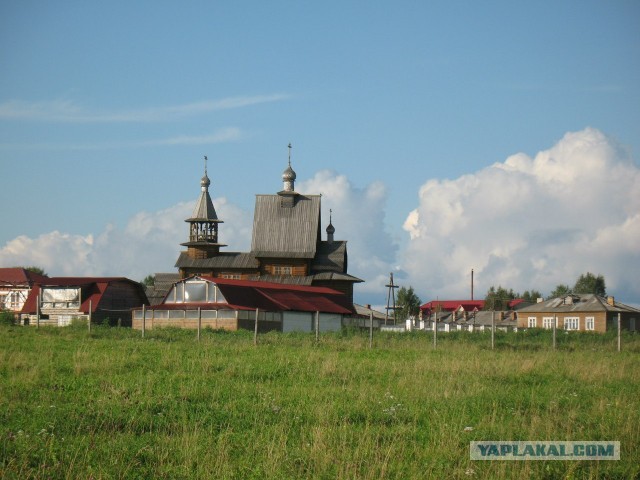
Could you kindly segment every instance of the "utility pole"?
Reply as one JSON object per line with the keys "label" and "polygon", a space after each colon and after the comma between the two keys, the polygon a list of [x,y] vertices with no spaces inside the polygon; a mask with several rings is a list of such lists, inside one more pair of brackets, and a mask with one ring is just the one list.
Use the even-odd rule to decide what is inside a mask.
{"label": "utility pole", "polygon": [[[385,285],[388,289],[387,302],[385,317],[385,325],[387,324],[387,320],[389,315],[389,310],[393,310],[393,324],[396,325],[396,310],[395,289],[400,288],[394,284],[393,275],[391,271],[390,276],[389,284]],[[389,305],[392,298],[392,306]]]}
{"label": "utility pole", "polygon": [[474,299],[474,271],[475,270],[471,269],[471,301],[475,300]]}

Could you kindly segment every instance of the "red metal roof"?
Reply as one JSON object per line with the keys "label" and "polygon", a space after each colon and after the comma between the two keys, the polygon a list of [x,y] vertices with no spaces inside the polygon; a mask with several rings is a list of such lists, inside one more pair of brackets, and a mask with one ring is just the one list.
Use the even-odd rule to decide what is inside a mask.
{"label": "red metal roof", "polygon": [[23,286],[30,286],[34,284],[48,279],[48,277],[41,275],[19,267],[15,267],[11,268],[0,268],[0,285]]}
{"label": "red metal roof", "polygon": [[41,287],[78,287],[86,289],[83,296],[81,305],[78,310],[84,313],[88,313],[90,304],[93,314],[97,311],[101,299],[110,284],[116,281],[131,283],[137,286],[140,293],[141,299],[144,303],[148,304],[143,288],[139,283],[125,277],[43,277],[42,281],[35,284],[31,290],[21,312],[32,314],[36,313],[37,298],[40,293]]}
{"label": "red metal roof", "polygon": [[326,287],[317,287],[256,281],[217,278],[206,276],[197,276],[202,279],[216,284],[229,304],[244,309],[258,309],[272,311],[298,311],[349,314],[354,313],[354,309],[347,296],[340,292]]}
{"label": "red metal roof", "polygon": [[424,304],[420,308],[421,310],[430,312],[435,310],[439,307],[443,311],[447,311],[449,312],[454,311],[461,307],[466,311],[472,311],[475,309],[481,310],[484,306],[484,300],[433,300]]}

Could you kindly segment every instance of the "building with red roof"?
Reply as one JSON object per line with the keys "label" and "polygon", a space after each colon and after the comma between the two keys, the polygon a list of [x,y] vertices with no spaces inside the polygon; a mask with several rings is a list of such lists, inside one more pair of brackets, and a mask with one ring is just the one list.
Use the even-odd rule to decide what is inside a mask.
{"label": "building with red roof", "polygon": [[34,285],[49,278],[21,267],[14,267],[12,268],[0,268],[0,309],[10,311],[16,314],[21,312],[25,304]]}
{"label": "building with red roof", "polygon": [[133,310],[133,328],[142,329],[144,320],[144,329],[170,326],[184,328],[197,328],[199,322],[201,327],[228,330],[253,329],[255,325],[256,310],[258,315],[258,326],[260,331],[314,331],[317,318],[320,331],[340,330],[346,317],[357,314],[348,296],[343,293],[329,288],[248,280],[229,279],[197,275],[177,281],[168,292],[161,304]]}
{"label": "building with red roof", "polygon": [[436,312],[450,312],[461,311],[470,312],[482,310],[484,307],[484,300],[433,300],[420,306],[421,316],[428,316]]}
{"label": "building with red roof", "polygon": [[142,285],[125,277],[44,277],[33,285],[25,302],[20,312],[20,319],[22,324],[64,326],[70,324],[73,319],[91,319],[92,323],[102,323],[106,322],[112,325],[131,326],[131,308],[149,304]]}

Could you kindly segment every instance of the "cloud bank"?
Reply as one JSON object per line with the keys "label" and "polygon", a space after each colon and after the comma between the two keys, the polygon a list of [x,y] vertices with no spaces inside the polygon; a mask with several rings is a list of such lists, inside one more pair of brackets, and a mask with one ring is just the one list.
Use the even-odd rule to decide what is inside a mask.
{"label": "cloud bank", "polygon": [[403,228],[411,235],[408,247],[402,253],[402,267],[425,298],[468,297],[470,293],[470,270],[474,267],[478,296],[483,296],[491,285],[500,285],[522,291],[534,288],[547,295],[559,283],[572,284],[579,275],[588,271],[605,276],[608,291],[623,299],[640,300],[640,287],[635,280],[635,271],[640,262],[640,171],[624,151],[597,129],[588,128],[583,131],[568,133],[555,145],[531,158],[522,152],[475,173],[452,180],[429,180],[420,189],[418,206],[407,217]]}
{"label": "cloud bank", "polygon": [[[318,171],[312,178],[297,183],[296,191],[322,195],[322,238],[331,210],[336,240],[348,240],[349,273],[367,281],[355,287],[356,302],[378,304],[385,302],[388,272],[395,271],[398,285],[412,286],[424,302],[434,298],[467,298],[470,293],[470,269],[475,270],[476,298],[482,298],[490,286],[499,285],[519,291],[536,289],[547,295],[558,283],[572,284],[579,275],[588,271],[605,276],[608,292],[629,303],[640,304],[640,288],[635,275],[640,262],[640,170],[617,144],[598,130],[590,129],[566,134],[556,145],[531,157],[521,152],[481,170],[455,179],[430,179],[419,188],[417,208],[406,214],[404,225],[406,241],[399,244],[386,225],[385,216],[388,193],[380,181],[360,189],[345,176],[329,170]],[[176,270],[173,266],[188,232],[184,219],[189,217],[195,202],[185,202],[157,212],[141,212],[132,217],[123,228],[108,224],[102,232],[79,235],[52,231],[35,238],[19,236],[0,248],[0,266],[38,265],[52,275],[126,276],[139,281],[150,273]],[[253,212],[244,211],[221,197],[213,200],[221,220],[220,239],[228,251],[249,251]]]}
{"label": "cloud bank", "polygon": [[[195,205],[194,201],[182,203],[156,212],[140,212],[133,216],[122,229],[109,223],[101,233],[84,235],[55,232],[43,234],[33,239],[26,236],[20,236],[7,243],[0,251],[0,266],[35,265],[44,269],[49,275],[60,276],[122,276],[141,281],[147,275],[158,272],[176,272],[174,264],[181,249],[180,243],[186,241],[188,236],[188,227],[184,220],[190,217]],[[224,229],[220,236],[222,242],[249,248],[252,224],[252,214],[228,203],[225,198],[213,199],[219,216],[223,219],[232,217],[234,222],[222,224]]]}

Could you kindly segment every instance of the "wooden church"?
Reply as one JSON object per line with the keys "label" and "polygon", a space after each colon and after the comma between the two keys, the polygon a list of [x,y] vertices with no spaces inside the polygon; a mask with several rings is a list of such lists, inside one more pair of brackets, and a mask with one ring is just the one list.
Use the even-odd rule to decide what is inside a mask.
{"label": "wooden church", "polygon": [[205,162],[205,173],[200,182],[201,192],[193,213],[186,221],[189,225],[188,241],[181,244],[187,249],[181,252],[176,263],[181,279],[196,275],[204,275],[216,278],[251,280],[308,286],[328,287],[343,293],[353,302],[353,284],[364,281],[347,273],[347,242],[334,240],[335,229],[331,222],[331,215],[326,230],[326,240],[322,239],[321,224],[321,195],[306,195],[295,191],[296,174],[291,165],[291,159],[289,154],[289,164],[282,174],[283,190],[273,194],[256,194],[251,248],[251,252],[229,252],[220,250],[227,246],[219,242],[219,227],[223,221],[218,218],[209,193],[210,182]]}

